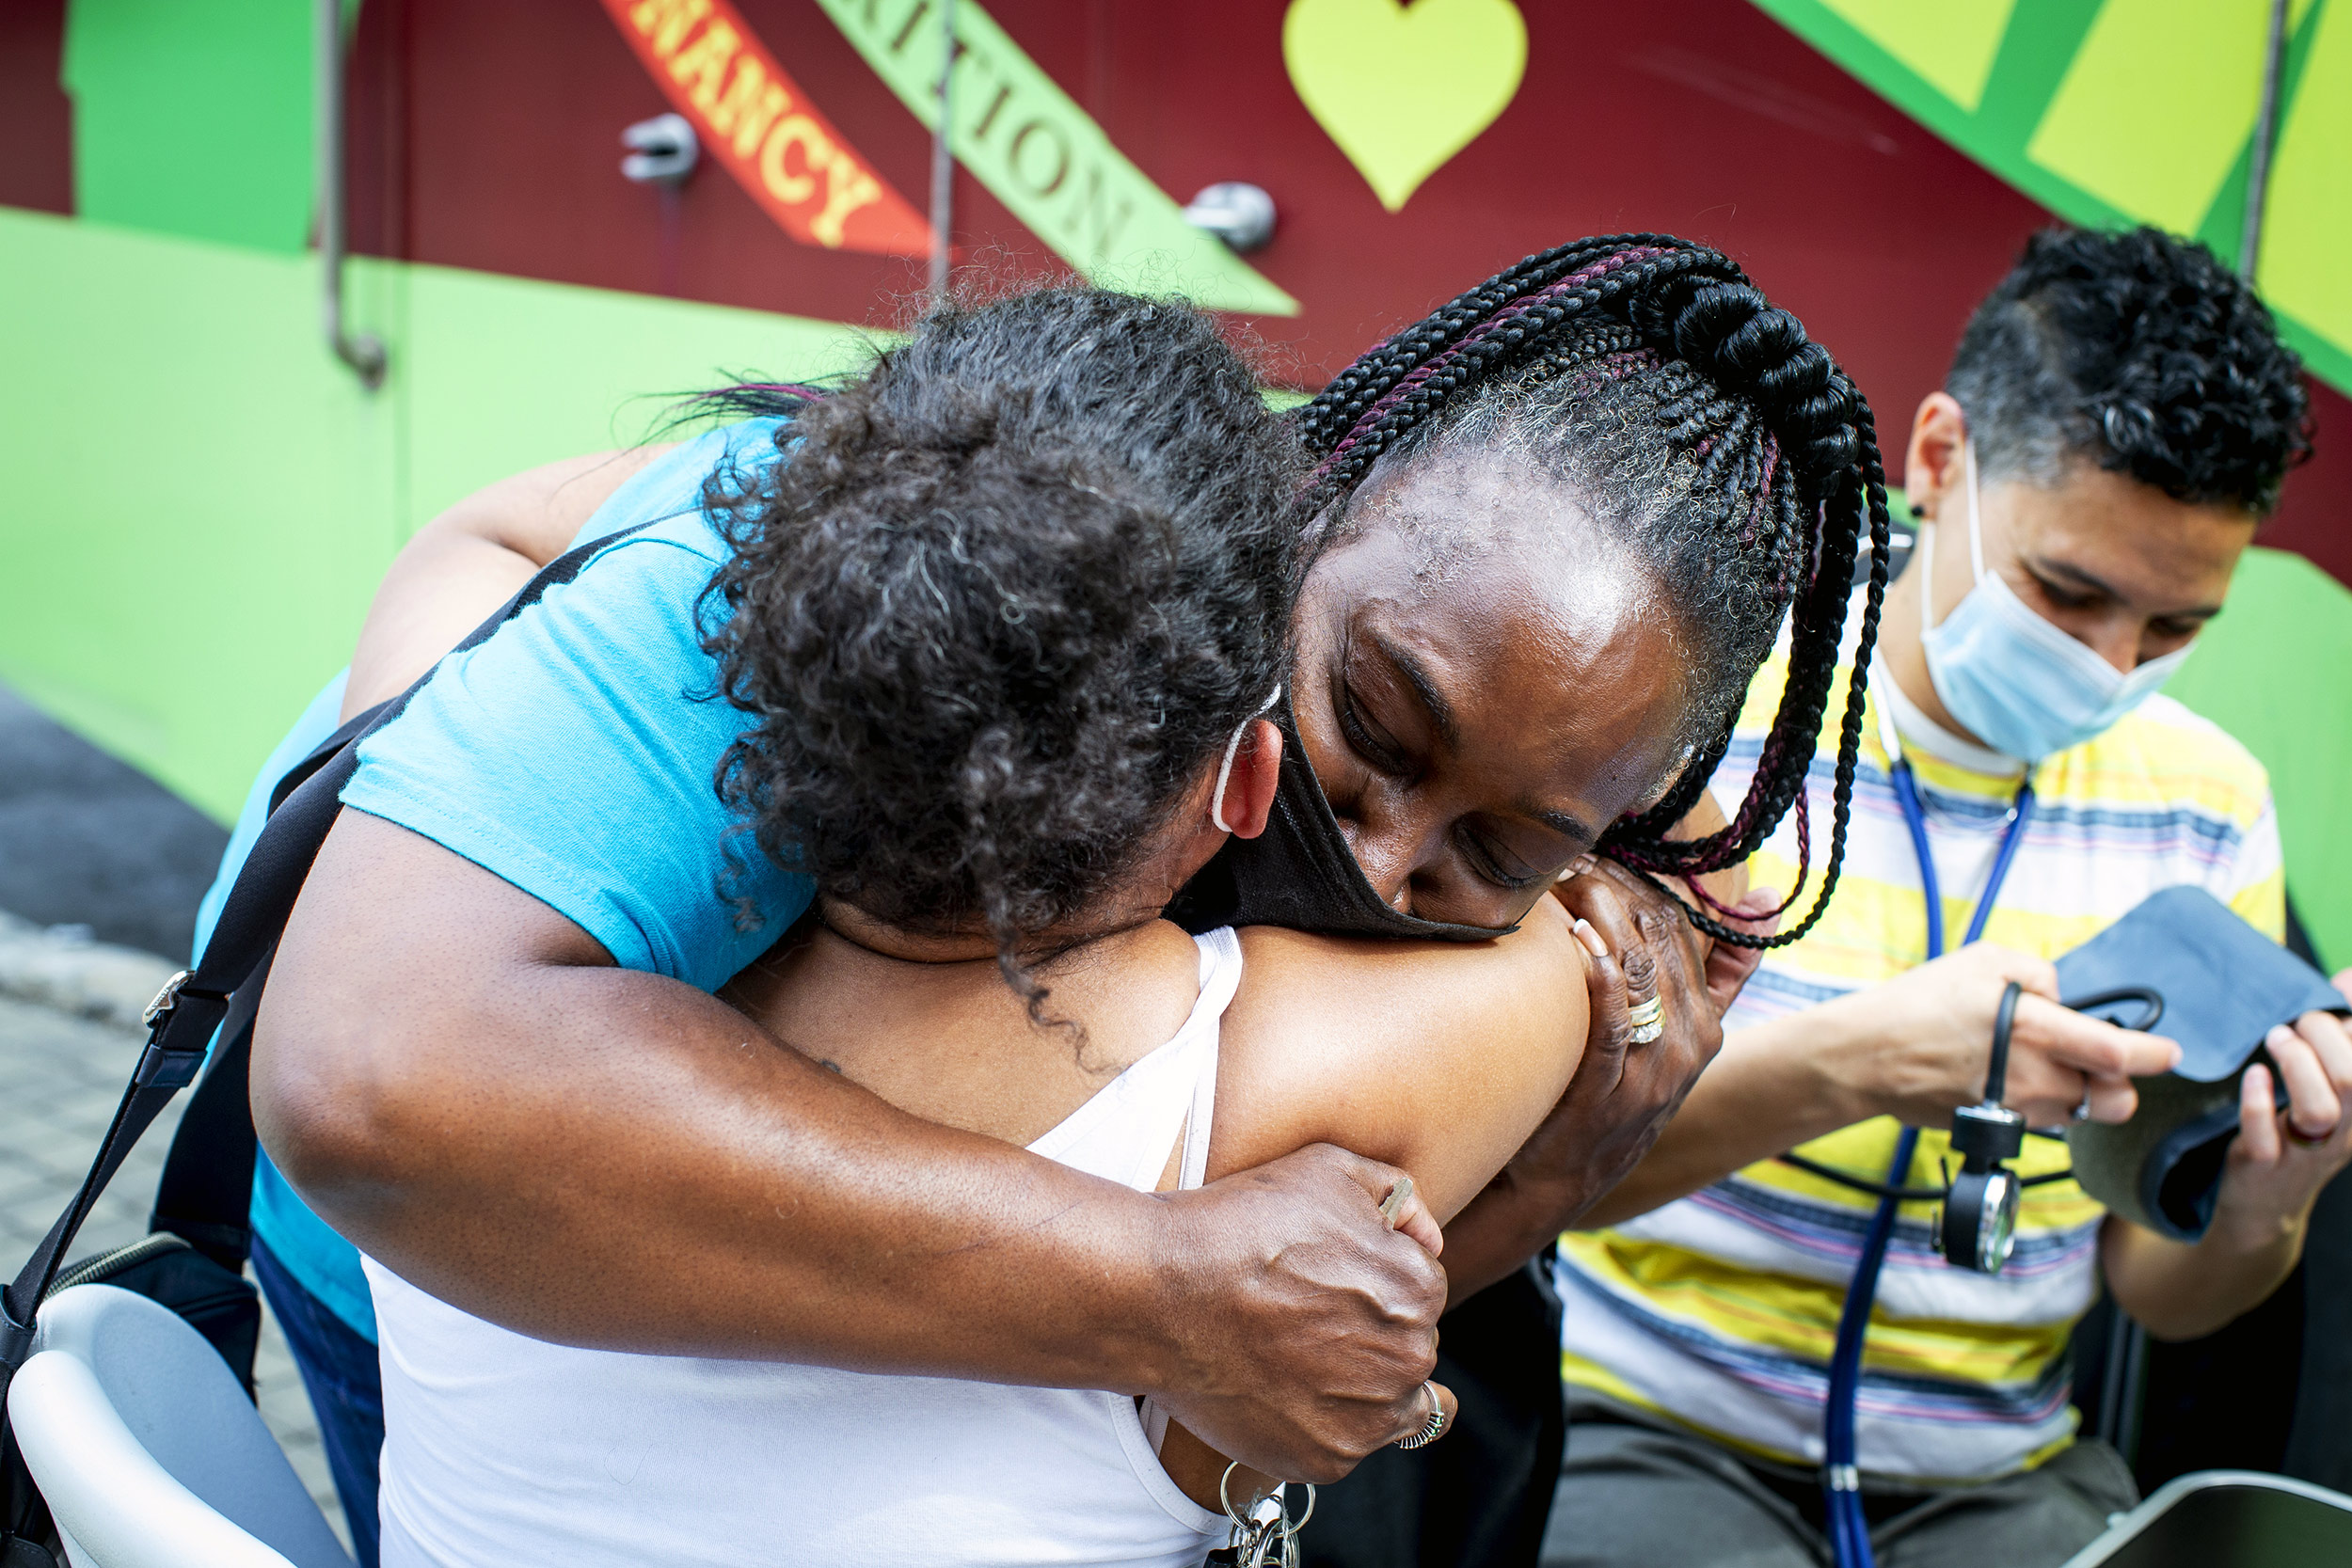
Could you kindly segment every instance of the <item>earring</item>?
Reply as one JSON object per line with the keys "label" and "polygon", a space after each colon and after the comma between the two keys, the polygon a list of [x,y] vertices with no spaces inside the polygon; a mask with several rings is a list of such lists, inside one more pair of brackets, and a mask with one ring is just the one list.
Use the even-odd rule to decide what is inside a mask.
{"label": "earring", "polygon": [[1921,504],[1915,501],[1909,503],[1908,509],[1912,517],[1916,520],[1924,520],[1927,515],[1925,509]]}

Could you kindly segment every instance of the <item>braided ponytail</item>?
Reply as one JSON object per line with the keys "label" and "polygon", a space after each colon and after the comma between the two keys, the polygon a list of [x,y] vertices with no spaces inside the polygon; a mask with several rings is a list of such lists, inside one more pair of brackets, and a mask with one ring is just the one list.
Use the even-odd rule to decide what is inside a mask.
{"label": "braided ponytail", "polygon": [[[1748,859],[1794,807],[1802,870],[1782,909],[1795,905],[1810,869],[1806,782],[1836,677],[1862,535],[1872,541],[1865,610],[1839,730],[1830,846],[1820,893],[1802,922],[1761,939],[1686,903],[1692,920],[1716,939],[1748,947],[1786,945],[1812,927],[1835,890],[1848,835],[1867,673],[1885,592],[1889,517],[1873,420],[1862,395],[1792,314],[1772,306],[1722,253],[1666,235],[1642,234],[1586,239],[1525,260],[1360,356],[1295,416],[1299,436],[1317,460],[1308,507],[1329,529],[1345,519],[1347,500],[1382,455],[1406,456],[1465,424],[1477,410],[1598,489],[1649,554],[1701,641],[1700,675],[1714,685],[1696,707],[1704,728],[1680,776],[1654,808],[1615,824],[1602,847],[1629,867],[1683,877],[1699,899],[1723,913],[1693,879]],[[1746,795],[1723,831],[1688,842],[1665,836],[1695,802],[1728,748],[1739,698],[1787,616],[1789,675]],[[1594,451],[1629,441],[1661,449],[1602,460]],[[1640,486],[1608,477],[1640,470]]]}

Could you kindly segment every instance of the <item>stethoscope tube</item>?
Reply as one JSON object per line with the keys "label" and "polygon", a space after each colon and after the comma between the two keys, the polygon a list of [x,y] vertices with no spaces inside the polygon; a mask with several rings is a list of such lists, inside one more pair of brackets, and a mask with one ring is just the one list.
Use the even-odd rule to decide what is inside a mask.
{"label": "stethoscope tube", "polygon": [[[1824,1425],[1823,1486],[1833,1556],[1839,1568],[1875,1568],[1859,1483],[1856,1425],[1862,1355],[1867,1324],[1899,1209],[1917,1148],[1918,1129],[1906,1127],[1899,1135],[1882,1196],[1869,1223],[1841,1311],[1829,1372]],[[1940,887],[1915,780],[1907,761],[1897,756],[1889,769],[1921,873],[1929,962],[1943,956],[1945,931]],[[1983,892],[1966,929],[1963,945],[1979,940],[2020,846],[2035,800],[2029,769],[2019,786]]]}

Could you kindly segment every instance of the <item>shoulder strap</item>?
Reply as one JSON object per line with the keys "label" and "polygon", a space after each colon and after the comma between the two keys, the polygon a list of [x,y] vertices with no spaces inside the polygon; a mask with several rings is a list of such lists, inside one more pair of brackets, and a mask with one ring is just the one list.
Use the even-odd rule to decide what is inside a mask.
{"label": "shoulder strap", "polygon": [[[321,845],[341,811],[340,795],[358,766],[357,742],[398,715],[434,674],[430,670],[405,692],[351,719],[277,784],[267,824],[237,878],[198,965],[172,977],[145,1013],[150,1037],[91,1165],[72,1199],[11,1283],[0,1289],[0,1398],[12,1372],[30,1354],[38,1308],[89,1210],[139,1138],[180,1089],[195,1080],[217,1031],[222,1047],[175,1140],[159,1190],[153,1225],[175,1232],[232,1268],[242,1268],[248,1243],[246,1214],[255,1152],[246,1082],[251,1029],[274,948]],[[642,524],[574,548],[543,569],[453,652],[474,648],[552,587],[571,582],[598,551],[648,525]]]}

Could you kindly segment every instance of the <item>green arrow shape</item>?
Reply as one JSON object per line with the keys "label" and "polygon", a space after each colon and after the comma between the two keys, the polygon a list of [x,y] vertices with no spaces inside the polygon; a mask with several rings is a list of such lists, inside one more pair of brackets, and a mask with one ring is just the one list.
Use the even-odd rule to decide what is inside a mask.
{"label": "green arrow shape", "polygon": [[[951,150],[1011,212],[1083,277],[1103,285],[1180,293],[1207,308],[1257,314],[1295,315],[1299,303],[1240,259],[1222,241],[1184,221],[1180,206],[1121,154],[1104,131],[973,0],[954,0],[958,57],[951,87]],[[817,0],[821,8],[921,123],[935,130],[943,34],[935,0]]]}

